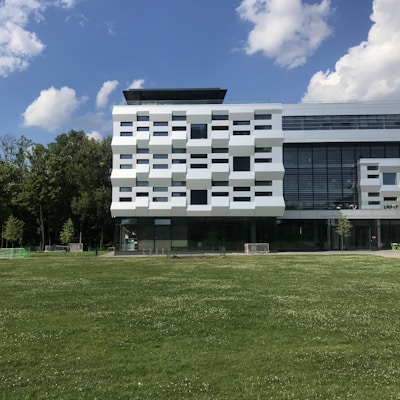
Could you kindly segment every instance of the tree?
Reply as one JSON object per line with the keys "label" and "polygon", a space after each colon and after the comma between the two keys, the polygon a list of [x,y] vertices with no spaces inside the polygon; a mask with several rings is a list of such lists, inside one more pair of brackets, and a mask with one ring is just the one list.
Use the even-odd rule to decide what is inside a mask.
{"label": "tree", "polygon": [[66,245],[70,243],[71,242],[74,235],[74,227],[71,218],[70,218],[64,223],[63,228],[63,229],[60,233],[60,237],[61,243],[65,244]]}
{"label": "tree", "polygon": [[343,238],[345,237],[349,237],[351,234],[351,224],[347,217],[345,215],[341,214],[340,214],[336,228],[336,233],[340,236],[341,240],[341,250],[343,253]]}
{"label": "tree", "polygon": [[22,239],[23,235],[24,223],[22,220],[20,220],[12,215],[10,215],[6,222],[2,236],[4,239],[14,244],[14,242],[19,241],[20,247],[22,244]]}

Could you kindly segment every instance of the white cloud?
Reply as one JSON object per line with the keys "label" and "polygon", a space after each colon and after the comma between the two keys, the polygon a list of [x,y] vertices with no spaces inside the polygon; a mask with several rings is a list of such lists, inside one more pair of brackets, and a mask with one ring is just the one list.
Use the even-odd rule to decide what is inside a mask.
{"label": "white cloud", "polygon": [[330,35],[331,31],[327,23],[331,11],[330,0],[323,0],[318,4],[303,4],[302,0],[243,0],[237,11],[242,19],[251,22],[254,26],[248,37],[246,51],[249,55],[261,51],[268,57],[274,59],[279,66],[293,68],[304,64],[309,56],[313,54],[323,41]]}
{"label": "white cloud", "polygon": [[108,100],[109,95],[115,90],[119,83],[116,79],[112,81],[108,81],[104,82],[101,88],[97,94],[96,101],[96,106],[99,110],[99,108],[103,108],[107,106]]}
{"label": "white cloud", "polygon": [[37,36],[35,32],[29,31],[26,27],[32,19],[39,21],[43,18],[43,13],[49,5],[65,8],[70,8],[75,4],[76,0],[59,0],[55,2],[49,2],[41,0],[2,0],[0,3],[0,76],[4,77],[18,70],[25,70],[29,66],[31,59],[38,55],[44,50],[45,46]]}
{"label": "white cloud", "polygon": [[23,114],[25,126],[35,126],[43,128],[50,131],[53,131],[70,121],[73,113],[76,109],[85,99],[77,99],[75,90],[67,87],[63,87],[59,89],[52,87],[46,90],[42,90],[38,98],[29,105]]}
{"label": "white cloud", "polygon": [[131,89],[139,89],[143,88],[143,87],[145,80],[143,79],[135,79],[129,86],[128,88]]}
{"label": "white cloud", "polygon": [[91,133],[87,134],[87,136],[89,139],[93,139],[97,141],[99,141],[103,140],[103,137],[101,133],[97,131],[92,131]]}
{"label": "white cloud", "polygon": [[400,61],[400,0],[374,0],[371,18],[373,24],[369,32],[367,40],[354,47],[350,48],[347,53],[336,62],[335,71],[318,71],[311,79],[307,91],[302,101],[361,101],[399,99],[400,95],[400,75],[399,71]]}

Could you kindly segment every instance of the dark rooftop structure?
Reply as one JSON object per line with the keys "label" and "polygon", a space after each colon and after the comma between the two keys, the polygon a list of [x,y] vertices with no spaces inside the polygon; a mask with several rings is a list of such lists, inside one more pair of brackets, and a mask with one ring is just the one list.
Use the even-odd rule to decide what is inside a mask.
{"label": "dark rooftop structure", "polygon": [[165,88],[163,89],[131,89],[123,91],[127,105],[158,104],[222,104],[224,100],[227,90],[219,88]]}

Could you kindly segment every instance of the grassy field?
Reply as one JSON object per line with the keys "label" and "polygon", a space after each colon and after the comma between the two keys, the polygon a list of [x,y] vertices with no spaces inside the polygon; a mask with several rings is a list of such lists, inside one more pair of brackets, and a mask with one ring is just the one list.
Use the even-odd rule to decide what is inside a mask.
{"label": "grassy field", "polygon": [[336,256],[312,255],[237,256],[222,258],[112,258],[89,256],[43,256],[22,260],[0,260],[0,399],[128,399],[380,399],[400,399],[400,260],[369,256],[340,254]]}

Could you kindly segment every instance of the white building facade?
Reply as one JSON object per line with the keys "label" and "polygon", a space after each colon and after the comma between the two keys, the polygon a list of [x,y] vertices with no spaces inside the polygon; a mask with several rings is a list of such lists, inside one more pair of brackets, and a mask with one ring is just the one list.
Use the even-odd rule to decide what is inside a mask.
{"label": "white building facade", "polygon": [[[333,104],[287,105],[267,103],[249,104],[227,104],[223,103],[226,90],[215,88],[200,89],[125,90],[126,104],[113,107],[113,156],[111,212],[116,221],[116,252],[214,251],[242,251],[245,242],[268,242],[276,249],[328,249],[337,247],[334,227],[339,213],[345,213],[354,223],[354,233],[364,236],[358,241],[354,240],[347,245],[358,248],[383,247],[382,221],[400,219],[397,209],[400,172],[400,103],[378,104]],[[391,242],[396,239],[397,225],[391,222],[385,241]]]}

